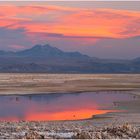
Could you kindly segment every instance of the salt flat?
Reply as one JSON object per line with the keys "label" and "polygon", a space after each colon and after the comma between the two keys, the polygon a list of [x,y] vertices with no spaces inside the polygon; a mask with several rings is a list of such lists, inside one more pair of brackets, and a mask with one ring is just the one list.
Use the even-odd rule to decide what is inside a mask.
{"label": "salt flat", "polygon": [[77,92],[86,92],[95,91],[124,90],[130,90],[136,93],[137,94],[139,94],[140,86],[140,74],[42,74],[36,73],[32,74],[28,73],[29,74],[13,73],[1,73],[0,76],[0,94],[23,94],[50,93],[56,93]]}

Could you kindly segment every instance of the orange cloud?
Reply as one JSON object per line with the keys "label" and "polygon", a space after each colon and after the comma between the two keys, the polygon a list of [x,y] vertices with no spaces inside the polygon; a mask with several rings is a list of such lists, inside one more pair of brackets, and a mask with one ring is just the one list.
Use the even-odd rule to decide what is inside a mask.
{"label": "orange cloud", "polygon": [[38,6],[33,6],[1,6],[0,11],[0,27],[4,27],[10,29],[16,29],[21,28],[25,29],[25,30],[28,36],[31,33],[46,33],[47,36],[49,36],[48,32],[49,33],[54,34],[58,34],[60,35],[54,37],[73,37],[78,38],[82,37],[87,38],[127,38],[140,35],[140,12],[123,10],[105,9],[93,9],[71,8],[56,6],[51,6],[47,5],[43,6]]}

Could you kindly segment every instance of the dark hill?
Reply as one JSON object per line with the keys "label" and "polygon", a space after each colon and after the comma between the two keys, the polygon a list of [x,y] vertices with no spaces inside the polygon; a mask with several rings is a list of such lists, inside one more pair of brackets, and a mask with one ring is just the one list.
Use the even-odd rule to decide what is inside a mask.
{"label": "dark hill", "polygon": [[86,55],[82,54],[78,52],[66,52],[59,49],[55,47],[53,47],[48,44],[44,45],[36,45],[29,49],[24,49],[26,50],[15,52],[8,52],[1,50],[0,53],[0,72],[39,72],[60,73],[140,73],[140,58],[138,58],[131,60],[121,60],[103,59],[99,59],[94,57],[90,57]]}

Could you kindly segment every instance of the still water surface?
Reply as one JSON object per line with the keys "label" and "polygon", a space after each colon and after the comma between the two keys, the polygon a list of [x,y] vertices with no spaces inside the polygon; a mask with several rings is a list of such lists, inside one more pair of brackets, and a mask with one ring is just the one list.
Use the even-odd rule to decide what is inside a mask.
{"label": "still water surface", "polygon": [[30,121],[33,120],[73,120],[91,118],[93,115],[102,114],[109,112],[115,112],[113,111],[123,110],[123,108],[117,108],[116,103],[118,101],[126,101],[133,100],[133,95],[121,92],[93,92],[89,93],[69,93],[61,94],[63,93],[50,94],[26,95],[22,96],[12,95],[4,96],[0,96],[0,120],[7,120],[9,121],[26,120]]}

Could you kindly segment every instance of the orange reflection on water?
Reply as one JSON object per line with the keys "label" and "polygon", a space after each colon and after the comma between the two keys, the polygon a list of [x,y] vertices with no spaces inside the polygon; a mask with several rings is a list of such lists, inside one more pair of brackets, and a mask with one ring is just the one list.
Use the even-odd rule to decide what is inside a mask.
{"label": "orange reflection on water", "polygon": [[30,121],[42,121],[63,120],[77,120],[91,118],[96,115],[100,114],[104,114],[108,112],[113,112],[117,110],[113,107],[114,103],[114,102],[121,101],[126,101],[131,99],[131,96],[130,96],[126,94],[120,94],[112,93],[114,94],[98,93],[99,94],[93,93],[75,93],[77,94],[71,93],[73,94],[52,94],[40,95],[20,96],[0,96],[0,120],[3,121],[3,120],[10,121],[17,121],[21,120]]}
{"label": "orange reflection on water", "polygon": [[51,121],[52,120],[77,120],[90,118],[94,115],[103,114],[111,111],[109,110],[90,110],[84,109],[86,110],[82,109],[84,110],[67,111],[52,113],[43,113],[35,114],[37,113],[25,114],[27,115],[25,119],[29,121],[36,120],[41,120],[39,121],[47,120]]}

